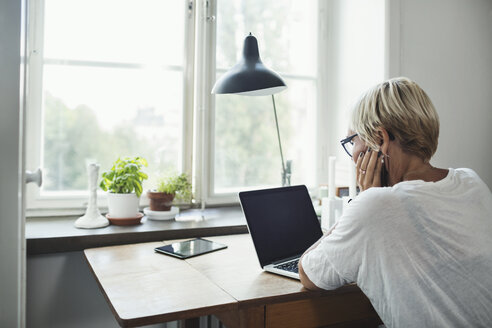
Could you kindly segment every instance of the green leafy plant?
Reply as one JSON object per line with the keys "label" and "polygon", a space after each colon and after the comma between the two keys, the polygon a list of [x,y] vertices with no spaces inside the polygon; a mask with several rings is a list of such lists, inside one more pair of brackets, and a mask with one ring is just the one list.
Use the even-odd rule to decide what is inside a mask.
{"label": "green leafy plant", "polygon": [[175,199],[185,201],[191,200],[192,196],[192,184],[190,183],[188,175],[185,172],[179,175],[175,175],[168,177],[160,179],[157,186],[156,191],[170,194],[174,194],[176,195]]}
{"label": "green leafy plant", "polygon": [[130,193],[135,192],[138,197],[141,195],[143,189],[142,186],[142,182],[148,178],[147,174],[142,171],[143,167],[148,165],[146,160],[141,157],[126,157],[122,159],[120,157],[114,162],[112,168],[108,171],[102,173],[102,180],[100,184],[101,189],[114,193]]}

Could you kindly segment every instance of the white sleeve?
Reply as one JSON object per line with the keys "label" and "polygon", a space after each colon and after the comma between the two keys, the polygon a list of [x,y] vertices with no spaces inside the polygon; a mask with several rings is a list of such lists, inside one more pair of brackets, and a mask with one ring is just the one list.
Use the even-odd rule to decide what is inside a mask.
{"label": "white sleeve", "polygon": [[374,227],[375,210],[380,199],[380,193],[372,188],[362,193],[347,206],[344,213],[331,233],[323,239],[317,247],[305,255],[302,259],[302,266],[304,271],[310,280],[318,287],[324,289],[335,289],[349,283],[357,281],[359,270],[364,259],[368,254],[369,241],[371,237],[371,233]]}
{"label": "white sleeve", "polygon": [[[342,277],[336,270],[329,260],[329,259],[324,253],[321,244],[302,258],[302,267],[305,273],[312,282],[318,287],[327,290],[335,289],[350,282]],[[323,243],[328,237],[321,242]]]}

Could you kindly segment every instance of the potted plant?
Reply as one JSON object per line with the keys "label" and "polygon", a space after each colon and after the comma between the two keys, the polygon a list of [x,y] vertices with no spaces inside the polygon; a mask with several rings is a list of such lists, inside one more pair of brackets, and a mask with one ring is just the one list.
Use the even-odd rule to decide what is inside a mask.
{"label": "potted plant", "polygon": [[141,170],[147,166],[147,161],[143,157],[125,158],[118,158],[113,164],[112,168],[108,171],[102,173],[102,180],[100,183],[101,190],[108,191],[108,214],[109,218],[136,218],[140,214],[138,210],[139,198],[142,192],[142,182],[149,177]]}
{"label": "potted plant", "polygon": [[170,211],[174,199],[175,200],[186,202],[191,201],[192,193],[192,186],[186,173],[183,173],[179,175],[173,175],[169,177],[160,179],[156,189],[150,190],[146,193],[150,201],[150,211]]}

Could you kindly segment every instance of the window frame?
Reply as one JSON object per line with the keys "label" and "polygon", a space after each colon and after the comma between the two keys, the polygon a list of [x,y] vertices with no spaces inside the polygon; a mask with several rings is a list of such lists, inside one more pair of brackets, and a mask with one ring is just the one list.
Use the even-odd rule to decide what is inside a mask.
{"label": "window frame", "polygon": [[[27,44],[28,64],[28,76],[26,104],[26,168],[33,170],[42,166],[42,139],[43,135],[42,116],[42,90],[43,70],[46,61],[54,61],[50,59],[43,59],[44,19],[45,15],[44,10],[45,0],[31,0],[28,4],[29,19],[28,28],[29,32]],[[189,155],[193,146],[193,79],[194,63],[193,58],[194,50],[195,12],[192,0],[182,3],[185,7],[184,16],[185,21],[183,77],[182,142],[181,170],[191,175],[193,158]],[[26,186],[26,212],[28,216],[74,215],[83,213],[87,205],[88,191],[45,192],[41,194],[41,189],[31,184]],[[106,194],[98,190],[98,207],[105,209],[107,205]],[[140,202],[141,205],[148,205],[148,199],[143,192]],[[98,63],[98,66],[114,67],[109,63]]]}
{"label": "window frame", "polygon": [[[214,184],[215,136],[215,95],[210,94],[216,78],[216,30],[217,0],[204,0],[202,19],[202,30],[206,34],[208,42],[199,50],[198,57],[207,58],[209,70],[205,70],[197,78],[205,81],[197,91],[201,96],[197,107],[203,109],[196,114],[204,116],[201,121],[201,134],[202,140],[206,140],[206,145],[202,145],[197,157],[201,162],[201,171],[206,173],[203,177],[204,185],[200,190],[200,198],[196,197],[202,205],[212,205],[237,204],[239,200],[236,192],[228,193],[216,193]],[[316,87],[317,106],[316,111],[317,121],[315,147],[317,151],[315,180],[317,186],[320,182],[325,167],[327,171],[327,160],[329,152],[328,135],[325,126],[320,118],[325,117],[327,99],[324,93],[320,92],[325,85],[325,81],[322,77],[327,69],[327,65],[323,60],[329,48],[324,42],[329,41],[327,37],[327,25],[322,23],[326,14],[330,12],[327,1],[318,0],[318,12],[317,23],[318,27],[317,52],[318,74],[314,76],[277,72],[284,78],[315,81]],[[315,194],[317,187],[309,188],[311,195]]]}
{"label": "window frame", "polygon": [[[195,203],[204,207],[238,203],[237,193],[214,193],[215,119],[215,96],[210,93],[216,78],[216,30],[217,0],[185,0],[185,41],[183,75],[183,112],[181,169],[192,177],[195,199]],[[44,0],[31,1],[28,3],[29,11],[28,64],[29,70],[27,105],[26,140],[26,168],[33,170],[41,166],[42,142],[42,88],[44,20]],[[316,114],[317,119],[315,147],[317,155],[316,159],[315,188],[310,188],[310,192],[314,194],[319,184],[327,179],[327,159],[332,150],[329,142],[330,134],[324,122],[337,114],[329,108],[328,93],[320,92],[330,86],[330,81],[326,78],[334,67],[329,67],[330,43],[329,27],[325,21],[330,14],[332,3],[318,0],[318,26],[317,55],[318,71],[316,76],[278,73],[286,78],[307,79],[316,82]],[[41,193],[40,188],[30,185],[26,188],[27,198],[26,207],[28,216],[42,216],[83,214],[87,205],[88,192],[69,192]],[[102,192],[98,192],[98,206],[103,209],[107,208],[106,195]],[[140,202],[143,205],[149,204],[145,192]]]}

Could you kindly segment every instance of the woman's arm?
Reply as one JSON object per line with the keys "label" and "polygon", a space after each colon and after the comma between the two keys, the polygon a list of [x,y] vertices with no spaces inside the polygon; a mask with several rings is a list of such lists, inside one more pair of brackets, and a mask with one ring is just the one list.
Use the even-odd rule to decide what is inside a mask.
{"label": "woman's arm", "polygon": [[[357,162],[357,178],[360,190],[365,190],[369,188],[381,186],[380,178],[382,167],[382,162],[380,158],[381,153],[369,149],[364,153],[361,152]],[[304,287],[311,290],[317,290],[321,289],[311,281],[305,272],[302,266],[302,260],[309,252],[317,248],[323,239],[329,236],[336,227],[337,223],[304,253],[299,261],[299,276]]]}
{"label": "woman's arm", "polygon": [[305,273],[302,267],[302,257],[301,259],[298,266],[299,270],[299,275],[302,285],[307,289],[315,291],[316,290],[321,290],[321,288],[317,287],[309,278]]}
{"label": "woman's arm", "polygon": [[336,224],[325,234],[314,244],[307,250],[304,253],[300,258],[298,267],[299,269],[299,274],[302,285],[306,288],[310,290],[321,290],[321,288],[317,287],[309,278],[304,271],[302,265],[302,260],[306,254],[313,250],[314,249],[320,244],[322,240],[331,234],[331,233],[335,228],[337,224]]}

